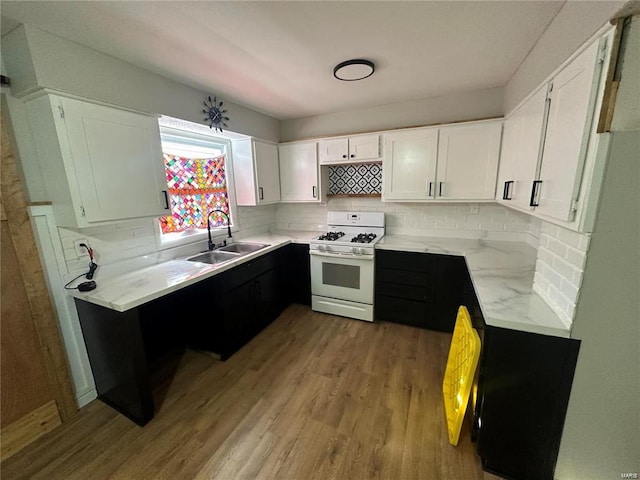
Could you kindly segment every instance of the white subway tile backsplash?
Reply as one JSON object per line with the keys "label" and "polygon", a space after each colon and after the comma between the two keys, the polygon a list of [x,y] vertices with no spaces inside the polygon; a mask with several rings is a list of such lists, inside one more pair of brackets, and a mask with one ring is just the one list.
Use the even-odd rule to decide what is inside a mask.
{"label": "white subway tile backsplash", "polygon": [[326,228],[326,217],[327,211],[351,210],[384,212],[388,232],[398,234],[436,236],[461,236],[465,238],[483,238],[490,234],[494,238],[514,240],[524,240],[528,233],[529,215],[511,211],[505,207],[495,204],[478,204],[478,214],[471,214],[469,204],[385,203],[376,198],[365,198],[349,197],[347,198],[330,198],[326,205],[292,204],[282,204],[277,207],[277,230],[322,230]]}
{"label": "white subway tile backsplash", "polygon": [[565,244],[556,239],[552,237],[548,236],[547,243],[547,248],[552,252],[562,257],[566,255],[567,248]]}
{"label": "white subway tile backsplash", "polygon": [[584,267],[586,260],[586,252],[589,244],[590,236],[565,229],[558,226],[534,219],[531,223],[531,234],[538,234],[540,238],[538,248],[538,252],[534,282],[534,289],[549,305],[560,318],[569,326],[572,322],[582,280]]}

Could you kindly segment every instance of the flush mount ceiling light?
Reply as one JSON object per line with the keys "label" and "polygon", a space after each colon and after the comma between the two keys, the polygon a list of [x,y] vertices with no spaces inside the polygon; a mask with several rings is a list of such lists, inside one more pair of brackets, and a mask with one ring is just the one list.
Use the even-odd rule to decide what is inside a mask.
{"label": "flush mount ceiling light", "polygon": [[375,69],[374,63],[370,61],[362,59],[351,59],[353,60],[348,60],[341,63],[336,66],[333,71],[334,77],[339,80],[346,81],[354,81],[361,80],[370,76],[374,73]]}

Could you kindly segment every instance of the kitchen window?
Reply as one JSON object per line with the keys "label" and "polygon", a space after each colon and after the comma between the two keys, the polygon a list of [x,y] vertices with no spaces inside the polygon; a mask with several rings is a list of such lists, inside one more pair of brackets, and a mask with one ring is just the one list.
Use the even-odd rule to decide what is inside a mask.
{"label": "kitchen window", "polygon": [[[228,162],[229,144],[228,140],[197,133],[161,126],[161,133],[163,160],[167,177],[168,192],[171,215],[160,217],[158,222],[160,231],[161,243],[172,242],[183,239],[195,240],[194,235],[200,238],[206,234],[208,214],[214,210],[219,209],[230,215],[231,219],[235,218],[229,190],[229,174],[230,170]],[[221,213],[213,213],[211,217],[211,228],[226,229],[226,219]]]}

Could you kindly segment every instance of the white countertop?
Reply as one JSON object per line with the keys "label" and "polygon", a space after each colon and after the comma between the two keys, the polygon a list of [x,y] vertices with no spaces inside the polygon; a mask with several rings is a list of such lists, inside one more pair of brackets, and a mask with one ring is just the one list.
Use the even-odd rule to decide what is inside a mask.
{"label": "white countertop", "polygon": [[[465,257],[485,320],[488,325],[569,338],[569,329],[532,289],[536,257],[536,250],[525,243],[513,242],[410,236],[387,235],[376,244],[377,249],[456,255]],[[73,290],[74,297],[118,311],[123,312],[222,272],[290,243],[308,243],[318,232],[299,231],[289,231],[253,235],[239,240],[269,244],[269,247],[218,266],[189,261],[183,257],[159,263],[103,280],[97,279],[98,286],[94,291],[83,293]]]}
{"label": "white countertop", "polygon": [[97,279],[98,288],[90,292],[80,292],[75,290],[70,294],[76,298],[118,311],[123,312],[210,277],[253,259],[289,243],[308,243],[310,238],[317,236],[317,232],[288,232],[287,234],[267,233],[250,236],[238,241],[269,244],[269,247],[217,266],[186,260],[186,257],[167,261],[103,280]]}
{"label": "white countertop", "polygon": [[533,290],[533,281],[537,250],[524,242],[514,242],[391,235],[386,235],[376,245],[377,249],[430,253],[461,256],[465,257],[472,281],[487,325],[568,338],[570,334],[570,330],[541,298]]}

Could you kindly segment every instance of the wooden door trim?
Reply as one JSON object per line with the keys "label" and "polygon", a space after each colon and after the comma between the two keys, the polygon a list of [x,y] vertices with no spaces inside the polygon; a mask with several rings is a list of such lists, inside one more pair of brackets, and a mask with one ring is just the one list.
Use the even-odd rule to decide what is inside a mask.
{"label": "wooden door trim", "polygon": [[77,406],[69,374],[69,370],[56,315],[45,281],[44,274],[35,240],[31,222],[28,213],[28,205],[17,163],[13,143],[8,133],[9,123],[3,110],[0,121],[2,151],[0,169],[0,199],[18,259],[28,300],[32,314],[49,380],[62,422],[77,414]]}

